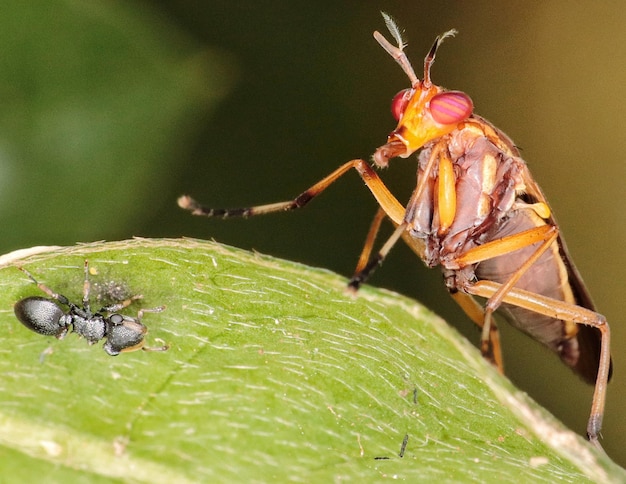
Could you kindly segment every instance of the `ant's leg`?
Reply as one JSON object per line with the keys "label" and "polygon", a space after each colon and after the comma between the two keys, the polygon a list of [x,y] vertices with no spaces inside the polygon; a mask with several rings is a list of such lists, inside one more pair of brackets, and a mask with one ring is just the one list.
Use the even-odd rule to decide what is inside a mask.
{"label": "ant's leg", "polygon": [[90,308],[90,304],[89,300],[90,294],[89,268],[88,259],[85,259],[84,264],[84,272],[83,293],[83,297],[82,301],[83,305],[83,309],[91,315]]}
{"label": "ant's leg", "polygon": [[[149,347],[143,346],[140,348],[144,351],[156,352],[159,351],[167,351],[170,347],[161,339],[157,338],[155,341],[163,343],[161,347]],[[143,309],[139,311],[137,316],[137,320],[140,324],[144,313],[148,312],[153,313],[157,313],[162,311],[166,309],[166,306],[161,306],[155,308]]]}
{"label": "ant's leg", "polygon": [[164,311],[166,308],[166,306],[158,306],[160,307],[142,309],[138,311],[137,317],[136,320],[141,323],[144,313],[158,313]]}
{"label": "ant's leg", "polygon": [[121,310],[127,307],[135,301],[143,298],[143,295],[135,295],[121,302],[102,307],[98,312],[101,313],[113,313]]}
{"label": "ant's leg", "polygon": [[67,297],[57,293],[44,284],[39,282],[30,272],[23,267],[20,266],[17,268],[27,275],[37,286],[41,291],[45,293],[50,297],[71,308],[77,307],[69,301]]}
{"label": "ant's leg", "polygon": [[154,341],[161,343],[162,343],[162,345],[158,347],[151,347],[143,346],[140,348],[144,351],[151,352],[161,352],[169,350],[170,346],[163,340],[159,338],[155,338]]}

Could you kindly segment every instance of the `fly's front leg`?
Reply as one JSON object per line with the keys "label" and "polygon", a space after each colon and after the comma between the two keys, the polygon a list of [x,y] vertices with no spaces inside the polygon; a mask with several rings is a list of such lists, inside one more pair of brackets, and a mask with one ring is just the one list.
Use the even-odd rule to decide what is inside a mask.
{"label": "fly's front leg", "polygon": [[[377,213],[371,226],[355,272],[348,285],[351,290],[356,291],[360,286],[383,261],[396,242],[402,237],[407,245],[422,259],[425,251],[424,242],[411,236],[407,229],[408,221],[406,220],[407,210],[390,192],[373,170],[366,163],[355,167],[376,199],[380,208],[390,219],[396,228],[377,254],[370,258],[371,250],[382,219],[382,213]],[[415,192],[419,193],[423,189],[424,181],[418,185]],[[432,156],[433,161],[436,156]]]}
{"label": "fly's front leg", "polygon": [[[421,249],[417,241],[412,241],[406,234],[404,219],[406,210],[404,206],[393,196],[373,169],[364,160],[356,159],[346,163],[292,200],[245,208],[227,209],[217,209],[206,207],[188,196],[181,196],[178,200],[179,206],[195,215],[209,217],[220,217],[225,218],[237,216],[244,217],[293,210],[303,207],[315,197],[321,193],[343,175],[351,169],[356,170],[379,204],[379,210],[371,227],[354,276],[349,285],[353,289],[357,289],[377,265],[381,263],[386,254],[400,237],[404,236],[408,244],[419,254]],[[374,241],[384,215],[390,218],[394,225],[403,227],[396,229],[393,236],[373,259],[368,261]]]}
{"label": "fly's front leg", "polygon": [[[388,191],[384,186],[380,189],[374,190],[368,181],[369,173],[360,171],[361,176],[377,199],[380,206],[389,217],[396,228],[394,232],[375,256],[368,260],[376,234],[380,225],[379,214],[375,217],[367,237],[366,242],[354,275],[349,284],[350,289],[356,290],[383,261],[395,243],[402,237],[406,244],[423,260],[425,255],[425,244],[423,240],[413,237],[407,229],[412,223],[413,214],[399,203]],[[424,173],[431,173],[436,163],[443,159],[447,160],[452,168],[450,159],[445,155],[446,147],[445,143],[440,142],[432,148]],[[386,166],[386,162],[381,162],[381,157],[386,160],[392,155],[387,152],[388,148],[397,157],[396,151],[405,145],[396,141],[379,148],[374,156],[375,163],[381,166]],[[428,184],[428,177],[422,175],[419,179],[408,206],[421,197]],[[450,201],[451,196],[455,200],[451,203],[456,206],[453,177],[447,177],[452,184],[447,186],[446,195],[450,196],[445,200]],[[387,199],[393,199],[393,203],[389,204]],[[386,197],[380,197],[383,193]]]}
{"label": "fly's front leg", "polygon": [[198,216],[227,218],[232,217],[246,217],[284,211],[294,210],[303,207],[351,169],[355,169],[378,200],[380,205],[390,218],[401,220],[404,213],[404,208],[386,188],[378,176],[366,162],[360,159],[355,159],[344,164],[324,178],[292,200],[244,208],[227,209],[206,207],[187,195],[181,196],[178,200],[178,206]]}
{"label": "fly's front leg", "polygon": [[[376,266],[380,265],[385,254],[381,254],[382,248],[377,254],[372,261],[371,255],[375,240],[383,220],[387,214],[382,208],[379,208],[374,217],[371,224],[361,253],[351,281],[359,281],[358,283],[352,282],[348,285],[353,289],[358,289],[358,286]],[[423,257],[424,249],[423,245],[418,240],[414,238],[405,230],[400,230],[401,235],[408,246],[421,258]]]}
{"label": "fly's front leg", "polygon": [[369,262],[359,271],[355,273],[349,282],[348,286],[350,290],[355,291],[363,284],[375,269],[382,264],[392,247],[393,247],[406,231],[406,223],[404,222],[398,225],[392,234],[374,257],[370,258]]}
{"label": "fly's front leg", "polygon": [[376,213],[372,221],[361,253],[354,272],[355,275],[361,272],[366,266],[369,261],[374,244],[382,222],[386,215],[382,208],[379,208]]}

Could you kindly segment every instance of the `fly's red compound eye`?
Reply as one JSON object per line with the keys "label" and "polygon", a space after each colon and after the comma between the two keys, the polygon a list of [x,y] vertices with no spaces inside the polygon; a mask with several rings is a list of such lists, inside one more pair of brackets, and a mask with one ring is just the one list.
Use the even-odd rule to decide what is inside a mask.
{"label": "fly's red compound eye", "polygon": [[393,99],[391,104],[391,108],[392,114],[398,122],[402,116],[411,97],[413,90],[411,89],[404,89],[396,94]]}
{"label": "fly's red compound eye", "polygon": [[473,110],[473,104],[470,98],[465,93],[457,91],[450,91],[437,94],[430,101],[430,111],[433,119],[438,123],[448,125],[463,121],[469,117]]}

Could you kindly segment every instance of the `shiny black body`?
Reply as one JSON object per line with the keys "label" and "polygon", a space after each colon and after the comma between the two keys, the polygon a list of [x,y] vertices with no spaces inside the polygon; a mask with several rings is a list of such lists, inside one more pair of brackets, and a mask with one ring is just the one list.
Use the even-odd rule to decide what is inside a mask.
{"label": "shiny black body", "polygon": [[[85,280],[82,307],[71,302],[67,297],[56,293],[46,286],[40,283],[25,269],[20,268],[38,287],[51,297],[32,296],[22,299],[14,304],[14,311],[17,318],[25,327],[39,334],[47,336],[54,336],[59,339],[63,338],[71,331],[86,339],[89,344],[94,344],[105,338],[104,351],[111,356],[115,356],[124,351],[130,351],[141,348],[147,329],[141,322],[141,310],[137,318],[122,315],[115,312],[127,306],[143,296],[134,296],[120,303],[103,307],[96,312],[92,312],[89,299],[88,264],[85,260]],[[59,305],[66,306],[69,310],[65,311]]]}

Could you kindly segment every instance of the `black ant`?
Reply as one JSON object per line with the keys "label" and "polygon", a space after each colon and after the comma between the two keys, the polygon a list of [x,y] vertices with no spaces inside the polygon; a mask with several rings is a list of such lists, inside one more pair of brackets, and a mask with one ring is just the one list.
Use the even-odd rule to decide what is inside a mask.
{"label": "black ant", "polygon": [[[127,352],[141,349],[145,351],[167,351],[168,345],[152,348],[143,346],[147,328],[141,321],[144,313],[149,312],[156,313],[164,310],[165,306],[139,310],[136,319],[116,312],[128,306],[144,296],[136,295],[123,301],[103,307],[95,313],[91,312],[90,301],[89,263],[85,259],[82,307],[70,302],[68,298],[55,292],[42,283],[38,282],[32,274],[22,267],[17,267],[23,272],[45,293],[53,299],[37,296],[26,297],[14,304],[16,318],[29,329],[39,334],[53,336],[62,340],[70,330],[87,340],[90,345],[106,338],[103,348],[108,355],[115,356],[122,352]],[[68,307],[70,311],[64,312],[54,301]]]}

